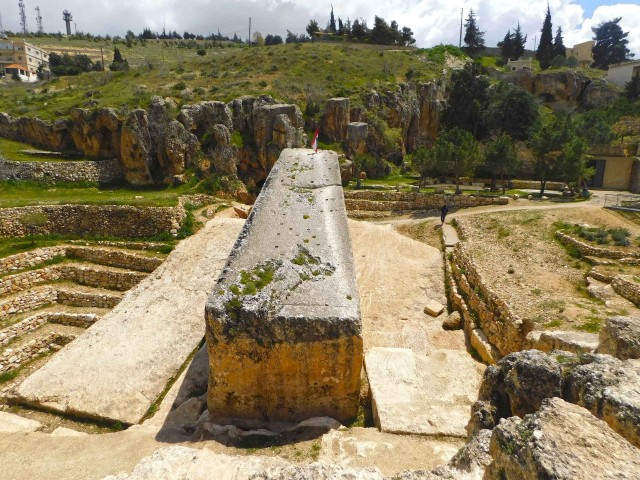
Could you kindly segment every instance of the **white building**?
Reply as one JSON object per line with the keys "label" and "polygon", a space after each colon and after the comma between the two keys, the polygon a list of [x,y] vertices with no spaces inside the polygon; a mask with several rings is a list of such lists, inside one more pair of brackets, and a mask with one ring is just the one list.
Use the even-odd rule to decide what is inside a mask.
{"label": "white building", "polygon": [[640,60],[636,60],[621,63],[609,66],[608,72],[606,78],[610,82],[624,89],[626,83],[631,81],[633,77],[640,77]]}
{"label": "white building", "polygon": [[31,44],[22,39],[0,39],[0,75],[11,75],[15,72],[22,81],[31,82],[37,81],[37,71],[41,64],[45,70],[48,70],[49,64],[49,53],[41,48]]}

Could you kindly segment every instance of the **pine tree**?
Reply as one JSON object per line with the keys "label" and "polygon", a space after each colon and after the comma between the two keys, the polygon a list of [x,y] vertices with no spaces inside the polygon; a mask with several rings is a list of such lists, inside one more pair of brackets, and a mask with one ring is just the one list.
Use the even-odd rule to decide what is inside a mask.
{"label": "pine tree", "polygon": [[466,46],[473,55],[485,47],[484,40],[484,32],[480,31],[479,27],[477,26],[475,16],[473,9],[471,9],[465,23],[465,34],[464,41]]}
{"label": "pine tree", "polygon": [[513,37],[509,29],[502,42],[498,42],[497,46],[501,48],[501,55],[504,60],[508,60],[514,58]]}
{"label": "pine tree", "polygon": [[333,6],[331,6],[330,20],[327,29],[329,33],[336,33],[336,23],[334,15]]}
{"label": "pine tree", "polygon": [[559,56],[566,57],[566,47],[564,46],[561,27],[558,27],[553,46],[553,57]]}
{"label": "pine tree", "polygon": [[540,42],[537,50],[536,57],[538,60],[542,69],[547,69],[551,65],[551,61],[553,57],[553,38],[551,18],[550,9],[548,4],[547,11],[541,32]]}
{"label": "pine tree", "polygon": [[626,39],[628,32],[623,32],[619,24],[621,16],[611,21],[604,22],[591,29],[595,35],[594,39],[596,42],[592,50],[594,61],[591,67],[606,69],[613,64],[623,62],[630,59],[633,55],[626,46],[630,42]]}
{"label": "pine tree", "polygon": [[525,46],[527,39],[527,34],[523,37],[521,28],[518,21],[517,27],[513,35],[512,43],[513,45],[513,55],[517,60],[523,56],[525,50]]}

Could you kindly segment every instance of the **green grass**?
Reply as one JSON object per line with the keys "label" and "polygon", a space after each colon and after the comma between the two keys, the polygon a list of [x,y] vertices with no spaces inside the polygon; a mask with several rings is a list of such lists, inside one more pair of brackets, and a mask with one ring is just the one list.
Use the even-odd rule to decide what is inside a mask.
{"label": "green grass", "polygon": [[[374,88],[383,89],[405,81],[410,70],[412,81],[429,81],[440,77],[443,65],[441,55],[429,55],[430,50],[341,43],[286,44],[266,47],[209,48],[205,56],[197,56],[196,49],[178,48],[176,42],[148,41],[145,46],[139,44],[129,49],[121,45],[119,49],[132,67],[128,72],[91,72],[72,77],[60,77],[37,84],[21,84],[5,78],[0,87],[0,110],[15,116],[36,116],[52,120],[65,116],[73,107],[89,107],[94,101],[99,106],[110,106],[120,110],[121,117],[131,108],[148,106],[152,95],[170,96],[176,99],[179,105],[204,100],[218,100],[226,102],[244,95],[260,95],[267,94],[302,107],[335,96],[355,97]],[[105,50],[105,58],[111,59],[112,43],[45,38],[33,38],[29,40],[44,47],[92,48],[91,57],[98,59],[101,45]],[[176,90],[173,86],[183,82],[185,89]]]}
{"label": "green grass", "polygon": [[576,329],[590,333],[598,333],[600,330],[602,324],[602,320],[598,317],[594,316],[589,316],[591,317],[587,317],[588,321],[576,327],[578,328]]}
{"label": "green grass", "polygon": [[95,184],[85,183],[58,183],[54,185],[46,185],[31,181],[0,181],[0,208],[17,207],[31,205],[56,205],[69,204],[102,205],[165,206],[177,206],[178,197],[189,192],[191,187],[185,185],[178,187],[148,189],[144,188],[120,187],[101,187]]}

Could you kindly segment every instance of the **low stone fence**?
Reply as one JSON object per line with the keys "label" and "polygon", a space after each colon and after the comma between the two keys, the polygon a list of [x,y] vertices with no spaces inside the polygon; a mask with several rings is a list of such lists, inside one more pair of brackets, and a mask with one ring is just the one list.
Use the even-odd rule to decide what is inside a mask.
{"label": "low stone fence", "polygon": [[137,271],[150,273],[163,263],[163,259],[154,257],[149,257],[137,255],[127,252],[116,250],[91,247],[71,246],[67,246],[65,253],[68,258],[84,260],[93,263],[108,266],[122,268]]}
{"label": "low stone fence", "polygon": [[43,312],[23,320],[12,326],[0,331],[0,347],[8,344],[17,338],[29,332],[36,330],[47,323],[57,324],[82,328],[87,328],[92,325],[99,319],[98,315],[92,313],[84,314],[76,314],[64,312]]}
{"label": "low stone fence", "polygon": [[618,275],[612,280],[611,284],[615,292],[633,303],[640,308],[640,284],[634,281],[630,276],[624,275]]}
{"label": "low stone fence", "polygon": [[61,255],[66,255],[66,246],[55,246],[51,247],[46,247],[5,257],[0,259],[0,275],[4,275],[9,273],[15,271],[36,266]]}
{"label": "low stone fence", "polygon": [[128,272],[108,270],[103,267],[99,268],[93,268],[89,266],[70,264],[46,267],[36,270],[23,272],[18,274],[0,278],[0,295],[24,291],[34,286],[44,283],[48,283],[58,280],[68,280],[83,285],[121,291],[127,291],[145,278],[148,274],[139,272]]}
{"label": "low stone fence", "polygon": [[[533,189],[540,190],[541,186],[541,182],[532,180],[512,180],[511,184],[513,189]],[[556,182],[548,181],[545,186],[545,190],[562,191],[566,185],[564,182]]]}
{"label": "low stone fence", "polygon": [[39,340],[35,340],[30,342],[18,349],[6,349],[4,353],[0,356],[0,373],[7,371],[13,370],[43,354],[58,350],[76,338],[74,335],[65,335],[53,333]]}
{"label": "low stone fence", "polygon": [[99,293],[75,291],[67,289],[57,289],[50,286],[33,289],[27,292],[19,294],[11,298],[0,301],[0,319],[28,312],[52,304],[56,303],[69,306],[84,307],[103,308],[109,309],[114,307],[119,303],[122,298],[122,294],[110,293]]}
{"label": "low stone fence", "polygon": [[124,175],[118,160],[82,161],[43,162],[39,161],[30,162],[26,161],[10,161],[0,157],[0,180],[48,180],[56,182],[87,182],[110,183],[123,179]]}
{"label": "low stone fence", "polygon": [[348,211],[400,211],[440,209],[445,202],[454,208],[461,208],[488,205],[503,205],[508,204],[508,197],[489,197],[469,195],[450,195],[414,192],[403,192],[363,190],[356,191],[345,191],[345,206]]}
{"label": "low stone fence", "polygon": [[630,263],[636,263],[632,260],[640,259],[640,252],[631,250],[629,251],[617,250],[609,248],[592,246],[558,230],[555,235],[562,244],[571,246],[577,249],[582,256],[586,256],[601,257],[615,259],[630,259]]}
{"label": "low stone fence", "polygon": [[[52,234],[85,235],[129,238],[148,237],[167,232],[177,232],[185,216],[184,208],[177,207],[147,207],[104,205],[53,205],[51,206],[32,206],[0,209],[0,237],[20,237],[29,234]],[[19,221],[25,214],[40,213],[45,215],[47,219],[43,226],[35,226],[31,231]]]}

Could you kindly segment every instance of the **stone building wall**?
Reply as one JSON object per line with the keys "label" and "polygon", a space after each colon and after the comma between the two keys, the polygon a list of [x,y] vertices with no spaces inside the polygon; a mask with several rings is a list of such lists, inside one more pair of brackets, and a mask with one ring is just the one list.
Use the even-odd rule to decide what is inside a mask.
{"label": "stone building wall", "polygon": [[[177,232],[185,216],[184,208],[176,207],[146,207],[107,205],[53,205],[49,206],[35,206],[8,208],[0,209],[0,237],[24,236],[30,233],[39,234],[60,234],[118,237],[127,238],[148,237],[167,232]],[[44,225],[35,227],[33,232],[28,232],[25,226],[20,222],[20,218],[29,213],[44,213],[47,217],[47,221]]]}
{"label": "stone building wall", "polygon": [[45,180],[59,182],[87,182],[110,183],[125,178],[118,160],[84,161],[34,162],[22,161],[9,161],[0,157],[0,180]]}

